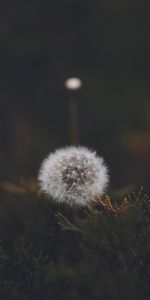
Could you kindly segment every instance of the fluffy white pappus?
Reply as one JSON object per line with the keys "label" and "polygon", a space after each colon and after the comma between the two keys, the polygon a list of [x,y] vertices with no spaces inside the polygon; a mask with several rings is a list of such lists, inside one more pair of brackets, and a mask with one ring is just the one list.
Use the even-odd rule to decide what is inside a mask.
{"label": "fluffy white pappus", "polygon": [[74,146],[59,149],[49,155],[43,162],[40,169],[38,178],[41,186],[42,190],[55,199],[60,202],[66,202],[72,205],[74,204],[85,205],[91,201],[95,201],[95,195],[97,194],[101,195],[104,193],[107,186],[109,177],[107,168],[102,157],[98,157],[95,152],[91,152],[89,149],[80,146],[76,147]]}

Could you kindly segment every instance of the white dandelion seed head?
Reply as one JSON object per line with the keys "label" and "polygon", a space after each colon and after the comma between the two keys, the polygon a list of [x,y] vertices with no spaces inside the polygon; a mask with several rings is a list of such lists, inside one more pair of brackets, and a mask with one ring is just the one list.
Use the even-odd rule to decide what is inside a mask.
{"label": "white dandelion seed head", "polygon": [[55,199],[60,202],[66,202],[72,204],[86,205],[89,201],[94,201],[96,194],[102,195],[105,190],[107,186],[108,182],[108,170],[106,166],[102,157],[98,157],[95,152],[91,152],[89,149],[80,146],[76,147],[72,146],[61,149],[56,150],[55,152],[50,154],[43,162],[40,169],[38,178],[42,189],[44,191]]}

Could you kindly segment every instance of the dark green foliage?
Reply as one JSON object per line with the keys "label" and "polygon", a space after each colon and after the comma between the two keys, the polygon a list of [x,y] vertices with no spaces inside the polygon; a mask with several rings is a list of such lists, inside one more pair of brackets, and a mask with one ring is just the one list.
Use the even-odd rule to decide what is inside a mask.
{"label": "dark green foliage", "polygon": [[26,195],[21,197],[1,194],[0,208],[0,300],[50,300],[48,299],[57,300],[120,300],[118,299],[146,300],[150,299],[150,200],[141,193],[134,195],[129,200],[130,206],[122,216],[114,216],[105,211],[100,205],[85,208],[69,207],[64,204],[58,204],[42,196],[30,192]]}

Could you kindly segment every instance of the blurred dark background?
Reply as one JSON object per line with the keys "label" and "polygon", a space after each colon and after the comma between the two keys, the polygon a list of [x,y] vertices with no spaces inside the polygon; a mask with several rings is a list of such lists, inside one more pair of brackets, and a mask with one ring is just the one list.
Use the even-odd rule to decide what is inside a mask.
{"label": "blurred dark background", "polygon": [[116,189],[124,186],[133,185],[137,187],[144,185],[146,192],[150,191],[149,183],[150,151],[150,53],[150,3],[145,1],[125,0],[85,0],[32,0],[28,1],[18,0],[2,0],[0,4],[0,180],[16,180],[37,174],[40,163],[51,150],[69,144],[69,112],[68,108],[69,96],[64,86],[65,80],[69,77],[78,77],[82,79],[83,85],[78,94],[78,111],[80,134],[80,144],[96,149],[99,155],[103,155],[110,169],[111,179],[111,187]]}

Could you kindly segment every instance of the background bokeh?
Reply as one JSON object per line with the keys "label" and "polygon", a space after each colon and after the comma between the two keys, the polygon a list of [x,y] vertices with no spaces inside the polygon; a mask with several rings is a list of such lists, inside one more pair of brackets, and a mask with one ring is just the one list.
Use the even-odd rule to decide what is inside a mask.
{"label": "background bokeh", "polygon": [[73,76],[82,78],[83,85],[78,95],[78,105],[80,136],[80,144],[97,150],[99,154],[104,156],[110,169],[111,179],[111,187],[114,189],[130,185],[137,187],[144,185],[146,192],[150,190],[149,184],[150,150],[150,52],[150,2],[141,0],[91,0],[32,0],[28,1],[18,0],[2,0],[0,6],[0,158],[0,180],[16,180],[30,176],[37,175],[40,163],[45,156],[56,148],[69,144],[69,113],[68,109],[69,95],[64,87],[64,83],[67,78]]}

